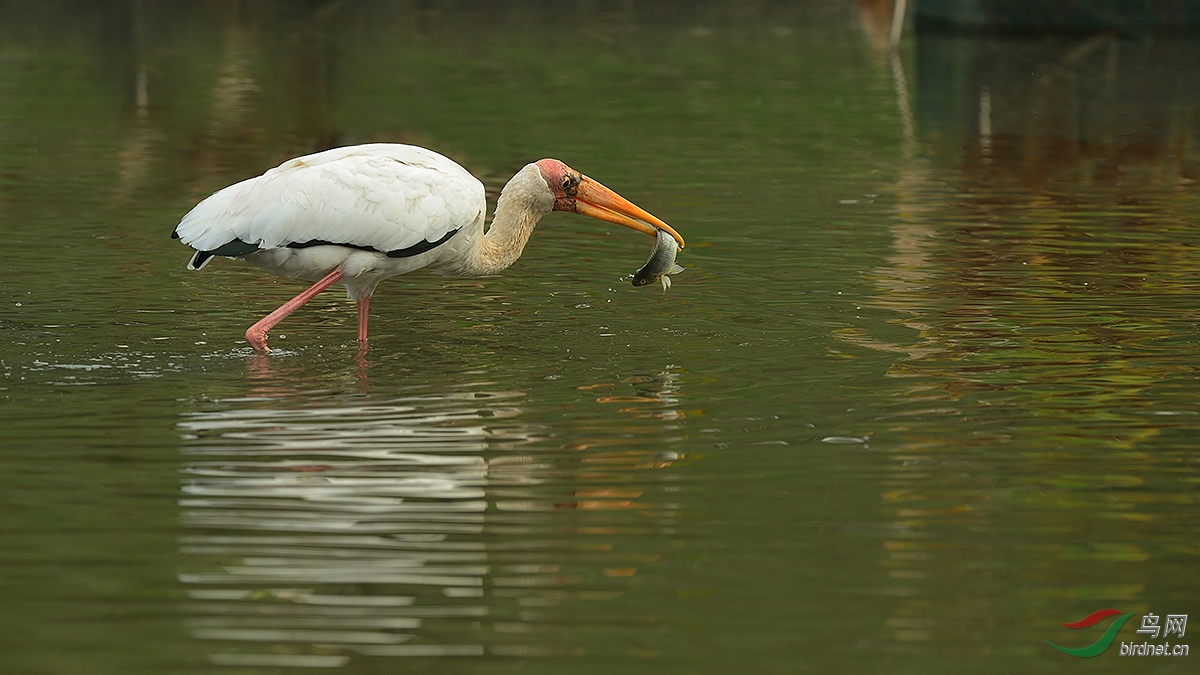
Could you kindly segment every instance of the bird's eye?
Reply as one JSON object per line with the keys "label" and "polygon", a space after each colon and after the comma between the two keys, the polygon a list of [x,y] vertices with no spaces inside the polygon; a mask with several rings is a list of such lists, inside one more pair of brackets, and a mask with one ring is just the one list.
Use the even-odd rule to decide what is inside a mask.
{"label": "bird's eye", "polygon": [[568,173],[564,173],[561,180],[561,185],[564,192],[569,196],[574,196],[576,193],[581,179],[578,174]]}

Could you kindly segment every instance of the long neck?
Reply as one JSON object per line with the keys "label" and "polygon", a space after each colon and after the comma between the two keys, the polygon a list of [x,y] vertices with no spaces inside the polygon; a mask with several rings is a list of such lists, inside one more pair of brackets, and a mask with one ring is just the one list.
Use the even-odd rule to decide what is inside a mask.
{"label": "long neck", "polygon": [[530,164],[515,175],[501,192],[491,226],[483,237],[470,262],[470,274],[479,276],[497,273],[512,265],[520,256],[538,221],[553,209],[553,197],[535,165]]}

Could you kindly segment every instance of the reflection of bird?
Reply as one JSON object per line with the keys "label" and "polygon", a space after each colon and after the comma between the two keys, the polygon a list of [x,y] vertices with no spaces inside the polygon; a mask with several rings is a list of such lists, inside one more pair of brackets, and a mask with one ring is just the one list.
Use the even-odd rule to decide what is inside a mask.
{"label": "reflection of bird", "polygon": [[200,270],[214,255],[240,259],[271,272],[317,282],[248,329],[246,339],[256,351],[267,352],[266,331],[324,289],[338,282],[345,284],[349,297],[358,303],[358,344],[365,347],[369,299],[380,280],[422,268],[456,276],[480,276],[499,272],[513,263],[520,255],[538,220],[552,211],[570,211],[629,227],[655,237],[659,228],[668,232],[683,246],[683,239],[667,224],[558,160],[544,159],[521,168],[502,190],[491,227],[484,233],[486,202],[483,184],[456,163],[428,149],[396,144],[371,144],[334,149],[290,160],[264,174],[217,191],[186,214],[172,235],[196,250],[187,268]]}

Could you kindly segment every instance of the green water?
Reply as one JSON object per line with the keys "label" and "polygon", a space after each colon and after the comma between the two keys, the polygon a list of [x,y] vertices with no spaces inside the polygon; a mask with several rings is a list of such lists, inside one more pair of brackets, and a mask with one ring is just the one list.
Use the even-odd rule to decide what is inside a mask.
{"label": "green water", "polygon": [[[907,37],[897,63],[872,45],[870,17],[851,5],[800,7],[705,3],[460,6],[454,11],[384,3],[60,4],[5,3],[0,35],[0,641],[4,673],[562,673],[958,673],[1193,672],[1195,658],[1066,657],[1042,642],[1084,647],[1104,631],[1061,627],[1103,607],[1134,614],[1117,639],[1136,642],[1142,614],[1186,614],[1197,606],[1200,374],[1195,287],[1200,267],[1200,80],[1181,66],[1199,57],[1195,43]],[[671,292],[629,285],[650,243],[626,230],[559,213],[544,219],[518,264],[493,279],[451,280],[418,274],[385,282],[374,297],[370,355],[356,363],[354,305],[328,292],[273,330],[271,356],[255,357],[242,340],[244,329],[302,287],[226,260],[186,272],[187,250],[167,237],[180,216],[208,193],[307,151],[376,140],[418,143],[453,157],[497,190],[526,161],[557,156],[676,226],[689,241]]]}

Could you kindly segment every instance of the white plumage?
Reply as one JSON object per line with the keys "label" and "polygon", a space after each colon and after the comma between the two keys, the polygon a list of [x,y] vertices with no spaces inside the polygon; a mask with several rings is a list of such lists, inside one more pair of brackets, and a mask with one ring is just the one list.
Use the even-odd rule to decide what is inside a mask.
{"label": "white plumage", "polygon": [[434,241],[482,216],[485,206],[484,185],[463,168],[441,155],[419,147],[394,144],[373,144],[332,149],[290,160],[260,176],[226,187],[204,200],[184,216],[176,230],[182,242],[200,250],[212,250],[236,238],[266,249],[341,235],[345,242],[386,251],[406,248],[422,241]]}
{"label": "white plumage", "polygon": [[455,162],[433,151],[409,145],[373,144],[332,149],[290,160],[260,176],[226,187],[200,202],[182,218],[173,235],[196,251],[187,267],[200,270],[215,256],[240,259],[270,272],[319,282],[247,330],[247,339],[258,351],[266,351],[265,332],[325,287],[339,282],[346,285],[349,297],[359,303],[359,340],[365,348],[367,310],[372,292],[381,279],[423,268],[454,275],[475,276],[501,271],[517,259],[539,218],[554,210],[574,211],[653,234],[661,227],[683,242],[669,226],[600,185],[556,160],[541,160],[523,167],[503,189],[491,229],[484,235],[486,200],[483,184]]}

